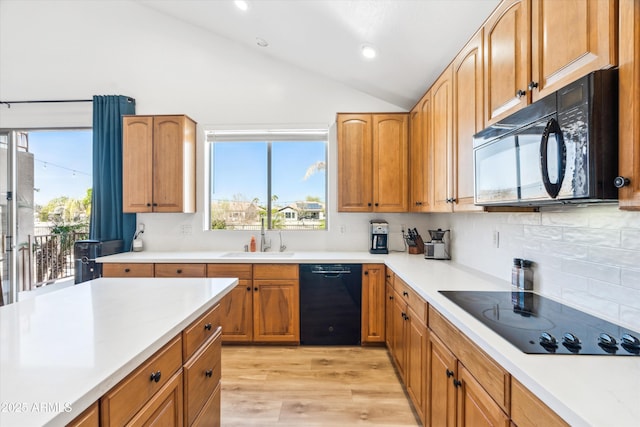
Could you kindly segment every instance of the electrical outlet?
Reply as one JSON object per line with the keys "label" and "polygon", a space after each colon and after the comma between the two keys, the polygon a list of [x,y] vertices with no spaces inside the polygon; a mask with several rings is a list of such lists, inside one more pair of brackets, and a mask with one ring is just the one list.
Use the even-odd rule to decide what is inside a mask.
{"label": "electrical outlet", "polygon": [[500,235],[499,231],[495,230],[493,232],[493,244],[494,248],[499,248],[500,239]]}
{"label": "electrical outlet", "polygon": [[344,225],[340,225],[339,230],[340,234],[346,234],[346,226]]}
{"label": "electrical outlet", "polygon": [[186,236],[187,235],[191,235],[192,233],[192,226],[190,225],[182,225],[181,228],[181,234]]}

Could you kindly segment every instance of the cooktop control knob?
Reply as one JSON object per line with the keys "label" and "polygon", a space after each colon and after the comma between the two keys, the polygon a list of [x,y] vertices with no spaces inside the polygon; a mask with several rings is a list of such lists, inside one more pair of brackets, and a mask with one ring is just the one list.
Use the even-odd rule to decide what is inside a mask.
{"label": "cooktop control knob", "polygon": [[580,346],[581,342],[578,337],[571,333],[568,332],[563,335],[563,343],[567,345],[576,346]]}
{"label": "cooktop control knob", "polygon": [[557,341],[555,337],[549,333],[548,332],[544,332],[539,336],[540,344],[548,351],[554,351],[557,347]]}
{"label": "cooktop control knob", "polygon": [[602,346],[612,347],[617,346],[617,342],[615,338],[610,335],[606,333],[601,333],[599,336],[598,340],[599,344],[604,345]]}
{"label": "cooktop control knob", "polygon": [[640,340],[636,337],[630,334],[626,333],[621,336],[621,346],[626,350],[631,353],[636,354],[640,354]]}

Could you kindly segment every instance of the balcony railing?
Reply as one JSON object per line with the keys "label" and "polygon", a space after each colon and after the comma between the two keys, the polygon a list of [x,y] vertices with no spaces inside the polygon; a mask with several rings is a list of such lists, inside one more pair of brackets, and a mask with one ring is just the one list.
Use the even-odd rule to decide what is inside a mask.
{"label": "balcony railing", "polygon": [[20,272],[21,276],[22,290],[30,290],[56,281],[64,278],[74,276],[74,243],[79,240],[84,240],[88,238],[88,232],[69,232],[71,233],[28,236],[28,246],[20,249],[22,267]]}

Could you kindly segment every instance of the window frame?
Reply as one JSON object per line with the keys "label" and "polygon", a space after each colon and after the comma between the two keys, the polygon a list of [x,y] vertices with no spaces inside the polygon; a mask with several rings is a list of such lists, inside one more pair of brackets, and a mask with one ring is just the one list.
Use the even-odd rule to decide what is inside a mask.
{"label": "window frame", "polygon": [[[274,230],[287,232],[294,231],[328,231],[329,213],[329,190],[328,186],[329,180],[329,146],[330,138],[328,125],[324,124],[263,126],[244,125],[232,126],[222,125],[205,127],[204,131],[205,145],[205,153],[204,218],[203,230],[208,231],[246,231],[244,230],[227,229],[221,230],[212,228],[212,209],[211,186],[214,173],[212,159],[213,144],[217,142],[256,142],[269,143],[269,154],[267,162],[267,225],[266,230]],[[271,228],[272,223],[271,204],[270,196],[272,183],[271,168],[271,143],[288,142],[324,142],[324,150],[325,173],[324,180],[324,228],[319,229],[295,230],[285,228],[281,229]]]}

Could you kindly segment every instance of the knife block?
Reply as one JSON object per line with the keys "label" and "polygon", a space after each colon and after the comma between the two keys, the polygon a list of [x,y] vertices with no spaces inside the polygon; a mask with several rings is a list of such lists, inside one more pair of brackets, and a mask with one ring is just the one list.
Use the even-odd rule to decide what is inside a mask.
{"label": "knife block", "polygon": [[421,237],[417,236],[415,240],[416,246],[409,246],[408,249],[408,253],[411,254],[423,254],[424,252],[424,243]]}

